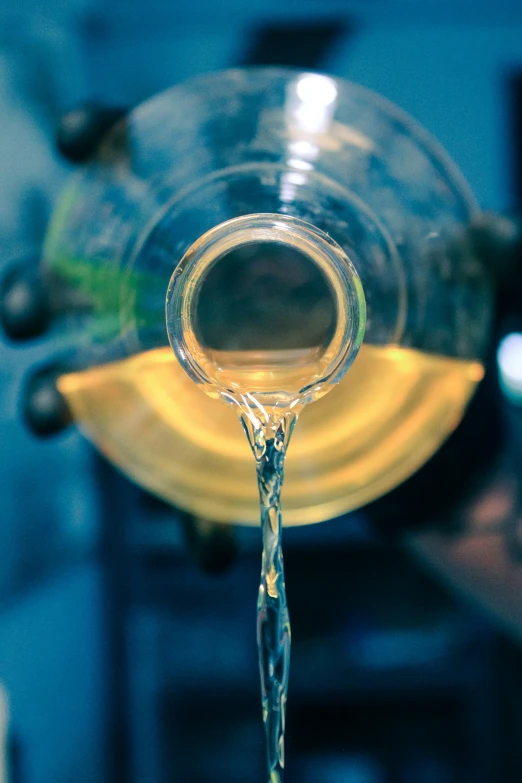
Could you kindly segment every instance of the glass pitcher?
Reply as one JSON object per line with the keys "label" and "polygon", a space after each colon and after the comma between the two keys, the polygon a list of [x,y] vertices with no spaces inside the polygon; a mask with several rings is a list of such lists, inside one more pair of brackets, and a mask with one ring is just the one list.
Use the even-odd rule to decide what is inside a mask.
{"label": "glass pitcher", "polygon": [[[164,313],[168,284],[181,259],[231,220],[280,216],[291,228],[269,248],[263,233],[230,237],[219,258],[227,258],[221,274],[216,274],[201,313],[202,329],[211,335],[220,332],[230,341],[244,339],[263,302],[270,301],[273,338],[281,350],[308,345],[318,329],[327,329],[328,305],[319,271],[301,254],[291,219],[339,245],[359,275],[366,300],[366,332],[358,356],[344,379],[326,396],[304,409],[288,452],[283,502],[286,524],[312,523],[335,517],[383,495],[418,469],[456,427],[482,375],[491,311],[490,287],[486,272],[474,254],[467,230],[479,211],[465,181],[439,145],[407,115],[376,94],[348,82],[318,74],[276,69],[247,69],[196,77],[140,105],[110,132],[92,163],[72,178],[57,207],[44,250],[44,274],[62,312],[64,351],[68,361],[58,385],[81,427],[94,444],[130,477],[162,498],[201,517],[218,521],[258,524],[259,506],[249,446],[232,409],[206,396],[180,366],[169,345]],[[294,328],[288,331],[276,316],[292,312]]]}

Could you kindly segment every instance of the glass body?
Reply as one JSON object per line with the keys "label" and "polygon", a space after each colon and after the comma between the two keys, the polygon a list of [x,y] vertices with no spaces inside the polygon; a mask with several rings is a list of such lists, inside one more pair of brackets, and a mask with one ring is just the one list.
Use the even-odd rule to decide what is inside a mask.
{"label": "glass body", "polygon": [[[304,409],[288,453],[283,500],[286,524],[312,523],[336,516],[384,494],[423,464],[456,426],[483,372],[481,363],[489,328],[490,300],[488,279],[468,240],[468,228],[478,210],[464,180],[439,146],[407,116],[381,98],[355,85],[322,75],[270,69],[231,71],[195,78],[156,97],[134,110],[107,138],[95,160],[73,178],[59,204],[45,246],[45,271],[64,321],[63,337],[66,368],[59,383],[86,435],[128,475],[167,500],[201,516],[229,522],[258,523],[258,501],[250,450],[233,410],[208,397],[183,371],[169,346],[165,318],[165,299],[170,278],[185,253],[206,233],[223,222],[255,214],[296,218],[334,240],[358,272],[366,298],[367,321],[363,345],[350,371],[328,395]],[[264,289],[281,290],[276,264],[259,263]],[[296,301],[314,291],[314,277],[304,276]],[[231,277],[228,286],[241,296],[240,278]],[[208,318],[208,333],[219,323]],[[303,307],[303,325],[310,322]]]}

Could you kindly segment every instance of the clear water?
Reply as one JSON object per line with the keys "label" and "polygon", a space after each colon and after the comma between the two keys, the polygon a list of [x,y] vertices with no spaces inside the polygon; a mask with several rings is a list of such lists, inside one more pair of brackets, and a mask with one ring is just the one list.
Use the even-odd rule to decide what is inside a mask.
{"label": "clear water", "polygon": [[277,417],[272,415],[262,424],[254,415],[243,415],[242,420],[255,458],[260,500],[262,537],[263,545],[261,575],[257,608],[257,636],[261,685],[263,720],[266,734],[267,774],[268,783],[282,783],[285,762],[284,747],[285,717],[289,678],[291,630],[286,594],[282,545],[282,525],[281,496],[284,474],[284,464],[287,447],[296,418],[295,413]]}

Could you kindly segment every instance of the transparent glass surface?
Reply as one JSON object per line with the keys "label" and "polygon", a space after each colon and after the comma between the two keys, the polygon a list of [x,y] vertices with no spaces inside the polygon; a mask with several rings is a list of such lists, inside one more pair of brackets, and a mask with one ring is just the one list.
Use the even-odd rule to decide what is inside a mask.
{"label": "transparent glass surface", "polygon": [[226,221],[203,235],[189,250],[174,270],[167,293],[166,316],[168,337],[179,363],[193,380],[212,398],[220,399],[249,413],[278,418],[279,414],[300,412],[304,406],[321,398],[342,379],[355,359],[364,335],[366,307],[361,282],[348,257],[330,237],[304,221],[278,214],[260,213]]}
{"label": "transparent glass surface", "polygon": [[[63,314],[63,340],[70,367],[59,383],[87,436],[126,473],[158,495],[201,516],[229,522],[258,523],[258,499],[249,447],[232,408],[202,393],[168,346],[164,301],[171,278],[186,253],[224,222],[255,215],[279,216],[288,229],[283,241],[257,234],[226,248],[197,296],[199,335],[209,349],[207,371],[223,346],[241,352],[258,341],[255,322],[270,310],[273,327],[270,346],[284,352],[329,346],[340,313],[333,285],[297,242],[297,223],[332,240],[356,271],[366,299],[365,339],[349,372],[329,394],[303,409],[287,458],[284,498],[285,525],[328,519],[376,498],[406,478],[428,459],[457,424],[483,372],[481,361],[489,328],[489,283],[479,260],[473,256],[467,228],[478,210],[460,174],[439,146],[405,114],[375,94],[350,83],[316,74],[270,69],[228,71],[193,79],[138,106],[106,139],[96,160],[73,177],[57,208],[46,243],[45,270]],[[302,353],[296,363],[302,381]]]}

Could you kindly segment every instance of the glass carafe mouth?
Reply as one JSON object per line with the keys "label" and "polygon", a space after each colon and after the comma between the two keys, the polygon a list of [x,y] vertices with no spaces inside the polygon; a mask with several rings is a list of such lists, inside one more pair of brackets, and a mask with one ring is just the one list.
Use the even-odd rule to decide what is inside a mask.
{"label": "glass carafe mouth", "polygon": [[[366,312],[364,292],[356,269],[342,248],[326,234],[308,222],[282,214],[258,213],[249,214],[223,222],[205,233],[190,247],[174,270],[168,288],[166,304],[167,329],[170,343],[181,365],[193,380],[209,395],[237,403],[247,395],[253,395],[259,404],[279,408],[297,408],[322,396],[343,377],[356,356],[364,337]],[[214,287],[213,293],[229,322],[226,338],[219,334],[209,338],[209,328],[202,328],[202,309],[199,305],[204,287],[212,270],[222,261],[233,257],[244,275],[243,307],[237,316],[226,292],[226,274]],[[310,324],[313,314],[306,301],[296,307],[302,290],[291,277],[301,281],[303,270],[299,268],[299,257],[313,279],[312,288],[324,290],[321,313],[329,312],[329,322],[323,325],[322,336],[318,336],[316,326]],[[270,262],[272,276],[268,291],[258,292],[254,257],[263,256],[263,249]],[[219,331],[218,318],[214,328]]]}
{"label": "glass carafe mouth", "polygon": [[430,457],[457,424],[483,370],[476,361],[484,355],[489,325],[490,293],[487,274],[473,254],[468,227],[476,212],[475,202],[444,151],[415,122],[380,97],[337,78],[329,82],[294,70],[240,69],[199,76],[156,97],[129,113],[88,165],[78,171],[57,208],[45,249],[45,271],[56,293],[67,292],[61,340],[73,373],[60,381],[70,406],[87,434],[109,458],[143,486],[188,511],[214,519],[258,524],[258,495],[251,483],[251,455],[232,408],[210,399],[186,374],[168,343],[165,321],[165,296],[174,267],[200,236],[225,221],[255,213],[291,215],[317,227],[336,241],[352,261],[362,281],[368,310],[364,341],[353,367],[332,392],[303,411],[289,450],[285,495],[286,525],[331,519],[377,498],[413,473]]}

